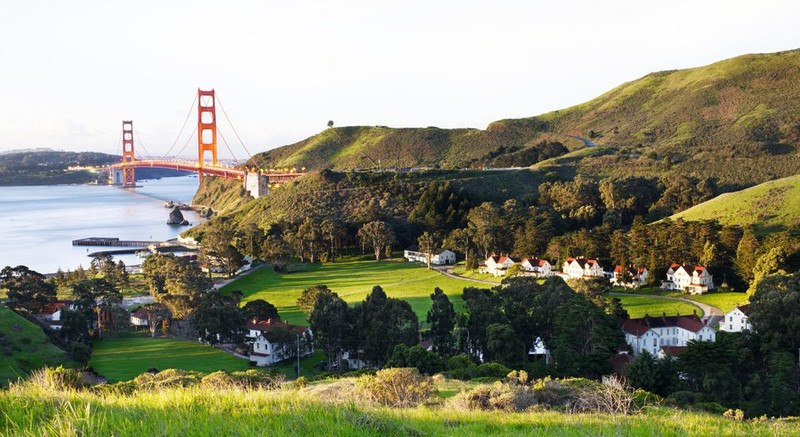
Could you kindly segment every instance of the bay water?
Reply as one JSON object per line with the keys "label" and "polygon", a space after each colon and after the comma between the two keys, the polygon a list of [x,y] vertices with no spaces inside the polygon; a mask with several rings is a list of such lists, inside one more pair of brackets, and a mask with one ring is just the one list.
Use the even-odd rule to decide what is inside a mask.
{"label": "bay water", "polygon": [[[197,176],[184,176],[152,180],[136,181],[140,188],[128,189],[103,185],[69,185],[0,187],[0,267],[24,265],[41,273],[53,273],[58,269],[73,270],[80,265],[87,269],[91,260],[86,254],[107,249],[100,247],[72,246],[72,240],[91,237],[115,237],[121,240],[165,240],[175,238],[190,227],[166,225],[170,210],[164,207],[165,200],[190,204],[198,186]],[[204,220],[192,211],[182,211],[185,218],[194,226]],[[122,255],[114,260],[122,259],[126,265],[138,264],[141,260],[133,255]],[[115,247],[108,250],[125,248]]]}

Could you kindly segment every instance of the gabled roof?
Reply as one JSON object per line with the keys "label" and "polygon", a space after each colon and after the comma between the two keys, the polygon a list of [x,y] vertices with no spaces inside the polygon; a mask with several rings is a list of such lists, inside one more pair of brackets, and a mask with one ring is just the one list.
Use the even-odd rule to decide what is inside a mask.
{"label": "gabled roof", "polygon": [[304,333],[308,328],[304,326],[297,325],[293,325],[273,319],[261,320],[254,319],[247,322],[247,329],[259,331],[262,335],[266,336],[276,329],[286,329],[298,333]]}
{"label": "gabled roof", "polygon": [[748,315],[750,306],[749,302],[748,304],[741,305],[737,305],[735,309],[737,309],[743,313],[744,315]]}
{"label": "gabled roof", "polygon": [[648,315],[642,318],[625,320],[622,328],[624,332],[638,337],[644,334],[651,328],[678,327],[696,333],[702,329],[707,325],[695,314],[690,315],[683,315],[669,316],[663,315],[660,317],[651,317]]}
{"label": "gabled roof", "polygon": [[531,265],[536,266],[543,267],[546,263],[550,263],[546,260],[535,258],[531,258],[527,257],[522,259],[521,263],[523,263],[527,260]]}
{"label": "gabled roof", "polygon": [[[630,275],[635,277],[636,276],[642,275],[643,273],[647,272],[647,269],[643,267],[637,267],[629,266],[628,268],[627,266],[627,271]],[[622,273],[626,268],[620,265],[616,265],[614,269],[614,273],[616,274],[618,273]]]}
{"label": "gabled roof", "polygon": [[661,349],[667,356],[675,357],[679,355],[686,350],[687,346],[662,346]]}
{"label": "gabled roof", "polygon": [[587,263],[590,267],[590,268],[594,265],[598,265],[599,267],[599,264],[596,259],[587,259],[583,257],[579,257],[575,258],[571,257],[566,259],[566,263],[571,264],[572,262],[576,262],[581,268],[586,268]]}
{"label": "gabled roof", "polygon": [[419,247],[416,245],[411,245],[406,248],[405,251],[418,252],[419,252]]}
{"label": "gabled roof", "polygon": [[673,272],[673,274],[679,270],[679,269],[683,269],[687,275],[692,276],[694,272],[698,272],[698,276],[708,269],[704,266],[690,264],[686,263],[680,264],[674,263],[669,267]]}
{"label": "gabled roof", "polygon": [[44,306],[42,310],[39,314],[42,315],[51,315],[55,313],[59,310],[67,306],[67,307],[74,302],[70,300],[60,300],[58,301],[49,303]]}
{"label": "gabled roof", "polygon": [[148,317],[148,313],[144,308],[140,308],[132,314],[132,318],[133,317],[141,319],[147,319]]}

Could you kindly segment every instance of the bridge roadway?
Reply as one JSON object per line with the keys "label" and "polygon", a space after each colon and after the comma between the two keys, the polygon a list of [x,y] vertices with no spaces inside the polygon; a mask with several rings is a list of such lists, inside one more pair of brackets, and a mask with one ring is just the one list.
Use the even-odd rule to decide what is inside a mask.
{"label": "bridge roadway", "polygon": [[[127,167],[140,168],[158,168],[192,172],[231,179],[243,180],[247,171],[245,170],[234,168],[215,166],[205,166],[201,167],[197,162],[160,160],[137,160],[129,163],[121,163],[112,165],[111,168],[120,169]],[[305,173],[296,172],[276,173],[262,172],[262,175],[267,177],[270,183],[284,183],[290,181],[303,175]]]}

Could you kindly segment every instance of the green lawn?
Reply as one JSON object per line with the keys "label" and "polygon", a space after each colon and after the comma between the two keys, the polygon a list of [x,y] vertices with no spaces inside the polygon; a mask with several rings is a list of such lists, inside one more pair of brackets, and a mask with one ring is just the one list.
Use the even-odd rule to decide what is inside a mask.
{"label": "green lawn", "polygon": [[457,275],[467,278],[485,281],[493,282],[499,284],[505,277],[497,277],[490,274],[480,273],[476,270],[467,270],[462,262],[458,265],[454,266],[452,272]]}
{"label": "green lawn", "polygon": [[620,299],[624,308],[627,310],[631,318],[637,318],[644,317],[646,314],[651,316],[662,315],[665,311],[667,315],[684,314],[691,314],[696,309],[698,313],[698,317],[702,315],[700,309],[687,303],[648,296],[612,296]]}
{"label": "green lawn", "polygon": [[212,347],[191,341],[139,336],[108,339],[94,342],[94,350],[89,365],[98,373],[108,378],[110,382],[127,381],[153,367],[163,370],[172,368],[208,372],[220,370],[235,371],[249,368],[249,361],[238,358]]}
{"label": "green lawn", "polygon": [[447,277],[418,264],[392,260],[379,262],[371,261],[350,261],[308,266],[308,270],[289,273],[275,273],[268,267],[262,268],[222,288],[222,292],[241,291],[246,295],[244,301],[264,299],[277,307],[282,319],[295,324],[307,324],[306,317],[297,307],[296,302],[303,290],[314,285],[324,284],[350,304],[362,301],[375,285],[380,285],[388,296],[408,301],[420,320],[424,320],[431,305],[430,295],[436,287],[441,288],[449,297],[458,312],[464,308],[461,296],[464,287],[482,286],[473,282]]}
{"label": "green lawn", "polygon": [[748,303],[748,296],[746,293],[732,292],[712,292],[701,295],[689,295],[683,296],[687,299],[714,306],[718,308],[723,312],[726,313],[734,309],[737,304],[742,305]]}

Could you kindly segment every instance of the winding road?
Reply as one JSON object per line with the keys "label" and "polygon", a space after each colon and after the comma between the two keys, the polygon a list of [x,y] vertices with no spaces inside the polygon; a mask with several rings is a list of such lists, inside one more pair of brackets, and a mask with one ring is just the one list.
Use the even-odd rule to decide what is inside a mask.
{"label": "winding road", "polygon": [[[724,313],[718,308],[714,306],[684,298],[664,296],[654,295],[645,295],[633,293],[609,292],[609,296],[623,296],[642,297],[644,296],[659,299],[678,301],[692,305],[700,309],[702,313],[701,319],[707,322],[707,326],[715,327],[724,316]],[[441,274],[449,277],[463,280],[481,284],[495,286],[500,285],[494,282],[468,278],[452,273],[452,267],[448,266],[433,266],[432,268]]]}

